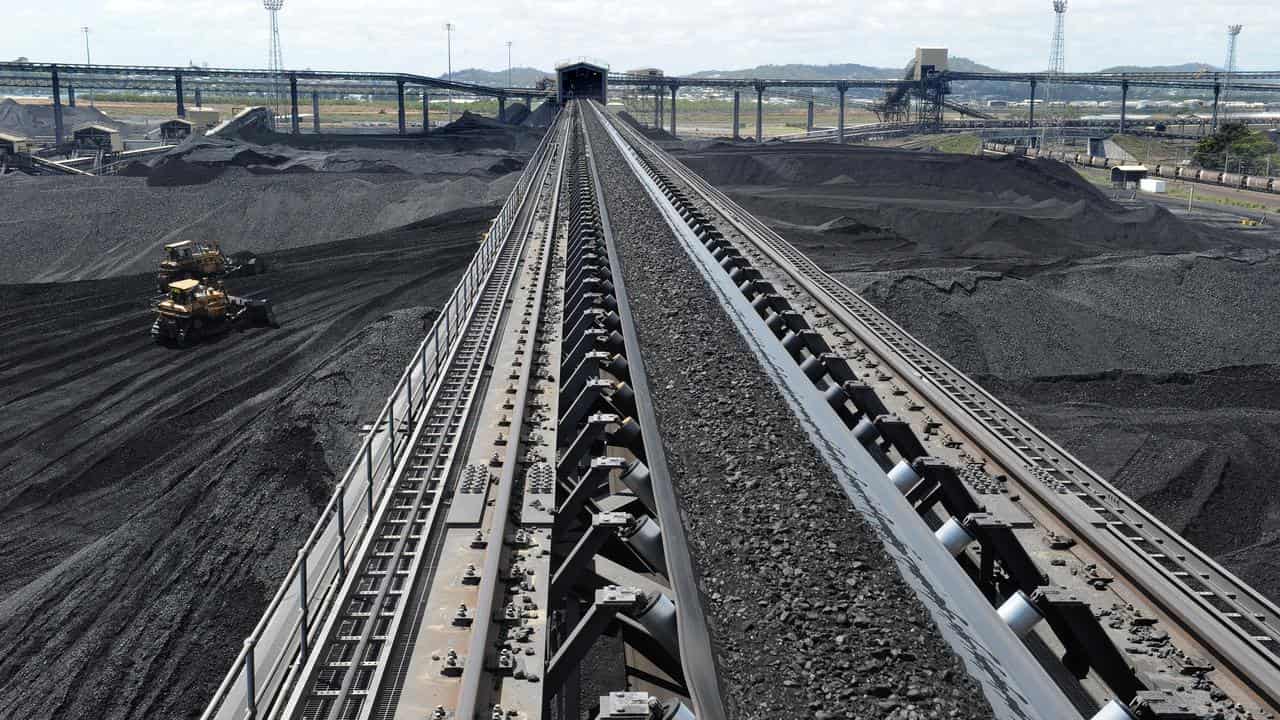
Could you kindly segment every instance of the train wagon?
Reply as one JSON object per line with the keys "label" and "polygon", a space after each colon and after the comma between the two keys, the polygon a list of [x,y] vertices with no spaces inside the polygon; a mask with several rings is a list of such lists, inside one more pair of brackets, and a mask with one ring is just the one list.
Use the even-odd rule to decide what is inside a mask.
{"label": "train wagon", "polygon": [[1222,173],[1219,181],[1222,185],[1234,188],[1242,188],[1245,184],[1245,176],[1238,173]]}
{"label": "train wagon", "polygon": [[1245,187],[1252,190],[1268,192],[1273,192],[1275,188],[1273,182],[1273,178],[1269,177],[1250,176],[1245,179]]}

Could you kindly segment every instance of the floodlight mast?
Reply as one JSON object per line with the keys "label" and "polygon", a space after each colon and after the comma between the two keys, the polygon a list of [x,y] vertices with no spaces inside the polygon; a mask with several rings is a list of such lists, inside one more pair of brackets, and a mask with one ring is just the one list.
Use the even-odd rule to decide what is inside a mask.
{"label": "floodlight mast", "polygon": [[1235,24],[1227,26],[1228,42],[1227,56],[1224,66],[1225,71],[1219,101],[1222,109],[1220,123],[1225,124],[1229,115],[1229,107],[1227,103],[1231,89],[1232,77],[1236,70],[1237,42],[1243,26],[1239,24]]}
{"label": "floodlight mast", "polygon": [[1053,0],[1052,7],[1055,14],[1054,30],[1051,40],[1051,49],[1043,103],[1044,109],[1040,145],[1042,151],[1050,149],[1049,145],[1059,138],[1049,135],[1048,126],[1052,123],[1056,128],[1061,124],[1062,116],[1057,114],[1048,115],[1055,112],[1052,105],[1055,82],[1064,71],[1065,66],[1064,37],[1065,15],[1068,5],[1067,0]]}
{"label": "floodlight mast", "polygon": [[[451,41],[452,33],[455,27],[452,23],[445,23],[444,27],[447,35],[447,78],[452,84],[451,53]],[[448,90],[448,108],[449,122],[453,123],[453,89],[451,85]]]}
{"label": "floodlight mast", "polygon": [[[86,55],[86,65],[91,65],[90,47],[89,40],[90,28],[87,26],[82,26],[81,29],[84,35]],[[92,90],[92,84],[87,89],[90,104],[91,108],[95,105]]]}
{"label": "floodlight mast", "polygon": [[269,15],[269,57],[268,68],[271,74],[272,116],[271,121],[273,129],[283,101],[283,65],[277,13],[283,8],[284,0],[263,0],[263,5]]}

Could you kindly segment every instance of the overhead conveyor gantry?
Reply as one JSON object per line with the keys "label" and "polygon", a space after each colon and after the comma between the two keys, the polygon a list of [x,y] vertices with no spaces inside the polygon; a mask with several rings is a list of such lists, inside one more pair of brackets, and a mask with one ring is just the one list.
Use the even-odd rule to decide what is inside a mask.
{"label": "overhead conveyor gantry", "polygon": [[55,140],[60,144],[65,137],[61,113],[63,85],[92,89],[173,90],[177,116],[185,116],[184,89],[205,88],[236,92],[256,92],[267,94],[279,84],[287,84],[290,89],[293,130],[297,131],[298,106],[297,89],[301,82],[313,93],[339,94],[380,90],[398,99],[399,132],[405,133],[405,88],[421,88],[424,98],[431,91],[449,91],[496,98],[504,105],[507,98],[553,98],[555,92],[533,88],[508,88],[453,81],[409,73],[310,70],[287,70],[279,72],[263,69],[241,68],[211,68],[172,66],[146,66],[12,62],[0,62],[0,86],[46,88],[51,90],[54,104]]}

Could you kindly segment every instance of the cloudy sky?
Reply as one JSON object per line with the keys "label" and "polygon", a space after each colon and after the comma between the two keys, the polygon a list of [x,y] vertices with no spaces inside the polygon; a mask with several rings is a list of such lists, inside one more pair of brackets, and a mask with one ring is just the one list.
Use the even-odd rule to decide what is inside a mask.
{"label": "cloudy sky", "polygon": [[[391,0],[286,0],[280,18],[285,66],[298,68],[379,70],[435,74],[445,72],[445,22],[454,23],[453,67],[506,68],[506,41],[513,41],[513,63],[548,69],[561,59],[587,55],[607,62],[615,69],[655,66],[674,74],[706,69],[730,69],[769,63],[855,63],[901,67],[919,46],[948,47],[953,54],[1006,70],[1037,70],[1046,66],[1052,21],[1051,0],[842,0],[636,0],[629,2],[570,0],[475,0],[453,4]],[[28,30],[5,35],[4,61],[22,55],[38,61],[84,62],[82,26],[89,25],[92,59],[100,63],[175,65],[190,61],[222,67],[261,67],[267,63],[267,15],[259,0],[190,0],[181,3],[150,0],[55,0],[49,3],[5,3],[8,24]],[[1207,3],[1184,0],[1072,0],[1067,17],[1066,69],[1084,71],[1120,64],[1167,64],[1198,61],[1221,65],[1225,56],[1225,25],[1238,22],[1246,26],[1239,40],[1241,69],[1280,68],[1280,45],[1267,41],[1280,26],[1271,3],[1231,0]]]}

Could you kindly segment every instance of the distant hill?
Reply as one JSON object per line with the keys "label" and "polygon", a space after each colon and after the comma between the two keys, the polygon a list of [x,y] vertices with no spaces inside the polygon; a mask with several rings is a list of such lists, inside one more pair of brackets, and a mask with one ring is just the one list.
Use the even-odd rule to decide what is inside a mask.
{"label": "distant hill", "polygon": [[1178,65],[1146,66],[1116,66],[1102,69],[1097,72],[1110,73],[1143,72],[1196,72],[1203,71],[1212,72],[1221,71],[1218,67],[1204,63],[1185,63]]}
{"label": "distant hill", "polygon": [[[870,66],[853,63],[825,65],[792,64],[780,65],[763,65],[735,70],[711,70],[692,73],[690,77],[715,78],[769,78],[803,80],[823,80],[853,77],[867,77],[887,79],[901,78],[904,74],[907,64],[900,68],[890,68]],[[949,62],[950,69],[967,72],[1000,72],[995,69],[962,57],[950,57]]]}
{"label": "distant hill", "polygon": [[828,65],[789,64],[783,65],[765,65],[733,70],[710,70],[693,73],[689,77],[710,78],[767,78],[805,80],[824,80],[854,77],[892,78],[901,76],[902,70],[875,67],[849,63]]}
{"label": "distant hill", "polygon": [[[492,86],[507,86],[507,70],[491,71],[474,68],[469,68],[453,72],[454,81],[473,83]],[[554,79],[555,73],[531,67],[513,67],[511,71],[511,83],[513,87],[533,87],[538,80],[549,77]],[[441,74],[440,79],[446,79],[448,74]]]}

